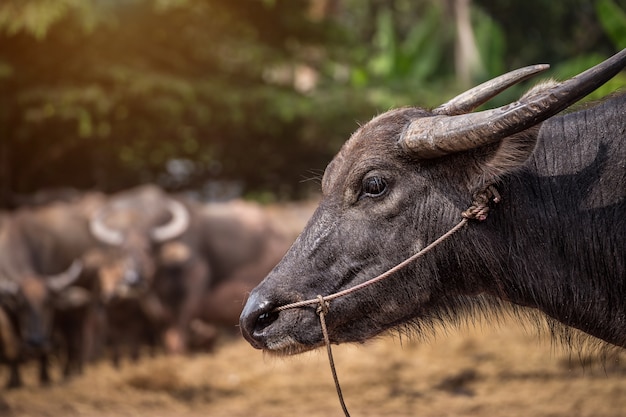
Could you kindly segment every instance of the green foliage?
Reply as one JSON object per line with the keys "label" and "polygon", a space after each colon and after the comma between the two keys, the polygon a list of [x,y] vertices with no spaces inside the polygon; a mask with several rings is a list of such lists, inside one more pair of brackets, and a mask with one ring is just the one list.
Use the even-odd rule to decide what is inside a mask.
{"label": "green foliage", "polygon": [[51,27],[60,22],[70,14],[77,14],[85,30],[93,27],[98,19],[95,4],[92,0],[30,0],[26,1],[16,0],[5,0],[0,7],[0,29],[10,35],[14,35],[20,32],[26,32],[41,40],[45,37]]}
{"label": "green foliage", "polygon": [[611,0],[599,0],[596,4],[596,11],[599,19],[605,31],[617,48],[621,49],[626,48],[626,9],[619,7],[616,3]]}
{"label": "green foliage", "polygon": [[[7,205],[11,193],[28,193],[44,187],[67,186],[113,190],[152,180],[172,189],[201,189],[209,180],[240,183],[245,194],[265,201],[296,197],[319,187],[316,177],[357,125],[379,112],[401,105],[436,106],[460,91],[454,68],[455,32],[453,3],[434,0],[341,0],[324,15],[313,17],[310,7],[319,0],[5,0],[0,3],[0,206]],[[553,75],[563,79],[592,65],[624,46],[626,21],[622,0],[565,0],[561,2],[497,0],[473,0],[471,18],[484,73],[477,75],[476,83],[517,67],[539,62],[557,63]],[[625,85],[622,74],[593,96],[598,96]],[[495,99],[495,105],[511,100],[520,94],[520,86]]]}
{"label": "green foliage", "polygon": [[556,63],[573,57],[591,52],[609,55],[614,49],[597,19],[594,6],[598,1],[580,0],[566,0],[556,1],[534,0],[473,0],[474,4],[490,15],[505,30],[506,40],[505,67],[509,69],[540,62]]}
{"label": "green foliage", "polygon": [[473,25],[475,32],[476,41],[479,46],[481,58],[485,71],[483,77],[485,80],[499,75],[507,71],[505,67],[506,41],[506,37],[503,28],[490,16],[478,7],[473,8]]}
{"label": "green foliage", "polygon": [[264,70],[284,64],[299,45],[314,45],[323,41],[325,34],[306,18],[306,1],[268,2],[245,0],[230,2],[141,0],[108,2],[86,2],[32,0],[0,4],[4,35],[0,37],[0,124],[3,136],[9,138],[0,153],[11,164],[10,184],[1,185],[21,194],[42,187],[69,185],[113,189],[162,178],[171,159],[182,158],[194,162],[188,177],[177,186],[194,187],[211,178],[243,178],[250,187],[273,187],[282,174],[293,177],[284,158],[299,160],[307,149],[299,144],[302,120],[310,110],[305,97],[292,89],[266,82]]}
{"label": "green foliage", "polygon": [[416,96],[420,98],[422,105],[435,105],[440,96],[431,87],[451,74],[452,69],[450,65],[454,41],[452,28],[445,23],[447,18],[439,2],[425,1],[408,2],[397,0],[388,2],[390,7],[372,7],[363,19],[362,25],[366,27],[363,31],[369,39],[360,39],[352,46],[351,83],[356,89],[364,90],[364,96],[374,107],[384,109],[395,106],[415,103]]}
{"label": "green foliage", "polygon": [[[596,2],[596,11],[600,25],[604,31],[618,49],[626,48],[626,11],[618,6],[613,0],[600,0]],[[609,56],[590,52],[588,53],[565,61],[556,66],[555,72],[558,79],[567,79],[606,59]],[[587,96],[582,102],[598,100],[605,96],[626,86],[626,73],[622,72],[599,88]]]}
{"label": "green foliage", "polygon": [[400,39],[396,33],[392,14],[390,10],[384,10],[379,13],[375,38],[376,53],[367,64],[368,71],[375,77],[388,81],[405,81],[411,79],[415,83],[423,83],[433,78],[441,64],[441,57],[447,36],[440,29],[441,18],[442,14],[439,8],[435,6],[428,10],[426,15],[421,18],[408,32],[404,39]]}

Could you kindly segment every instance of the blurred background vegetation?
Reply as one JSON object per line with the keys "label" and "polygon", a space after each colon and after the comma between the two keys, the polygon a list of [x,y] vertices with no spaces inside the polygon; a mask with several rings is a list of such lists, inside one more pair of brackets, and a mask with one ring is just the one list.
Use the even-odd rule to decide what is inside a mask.
{"label": "blurred background vegetation", "polygon": [[[173,191],[186,190],[213,199],[241,195],[266,201],[301,198],[316,190],[325,165],[358,124],[389,108],[404,105],[436,106],[462,90],[511,69],[537,63],[553,63],[549,76],[561,79],[581,71],[626,47],[626,0],[368,0],[3,0],[0,4],[0,207],[11,207],[21,196],[42,190],[71,188],[113,191],[151,181]],[[596,94],[595,98],[626,85],[624,72]],[[514,89],[495,100],[495,105],[514,98],[521,90]]]}

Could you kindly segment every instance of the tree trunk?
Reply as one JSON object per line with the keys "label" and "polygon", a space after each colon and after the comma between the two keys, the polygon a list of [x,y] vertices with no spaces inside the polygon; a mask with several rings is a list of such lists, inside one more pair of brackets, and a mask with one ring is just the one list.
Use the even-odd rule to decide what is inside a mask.
{"label": "tree trunk", "polygon": [[482,64],[471,22],[470,5],[471,0],[452,0],[456,27],[455,62],[455,69],[458,81],[463,88],[467,89],[472,85],[475,77],[482,72]]}

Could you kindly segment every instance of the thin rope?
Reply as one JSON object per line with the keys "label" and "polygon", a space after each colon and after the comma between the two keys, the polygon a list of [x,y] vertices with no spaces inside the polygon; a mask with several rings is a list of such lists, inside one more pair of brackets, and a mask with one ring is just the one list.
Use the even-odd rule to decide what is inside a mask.
{"label": "thin rope", "polygon": [[318,295],[315,299],[311,299],[280,306],[274,309],[273,312],[278,312],[283,310],[311,305],[318,303],[319,305],[316,311],[319,316],[325,345],[326,345],[329,362],[339,401],[343,410],[345,417],[350,417],[350,415],[344,401],[333,358],[331,344],[326,324],[325,317],[328,314],[330,306],[329,301],[352,293],[382,280],[388,277],[409,264],[427,253],[454,234],[464,226],[471,219],[482,221],[486,219],[489,212],[489,200],[497,204],[500,200],[500,196],[496,188],[492,185],[488,185],[485,189],[480,192],[475,194],[472,204],[466,211],[462,212],[462,220],[440,237],[416,253],[390,269],[375,277],[353,287],[326,296]]}
{"label": "thin rope", "polygon": [[327,352],[332,375],[340,404],[345,416],[346,417],[350,417],[347,407],[345,403],[335,367],[330,340],[325,320],[325,316],[329,310],[329,303],[323,299],[323,298],[320,294],[317,298],[320,304],[317,310],[317,314],[319,315],[324,341],[327,348]]}
{"label": "thin rope", "polygon": [[429,252],[442,242],[460,230],[471,219],[480,221],[484,221],[489,213],[489,202],[492,201],[497,204],[500,200],[500,195],[497,190],[493,185],[489,184],[482,190],[474,194],[472,204],[468,209],[461,213],[462,220],[444,234],[424,248],[395,266],[379,275],[353,287],[325,296],[319,295],[315,298],[285,305],[275,308],[272,312],[277,312],[291,308],[302,307],[318,303],[317,313],[320,318],[320,323],[324,340],[328,354],[328,360],[337,392],[337,396],[345,417],[350,417],[350,414],[343,399],[341,388],[335,367],[335,363],[328,333],[326,326],[326,316],[330,308],[329,301],[357,291],[384,279],[398,271],[425,254]]}
{"label": "thin rope", "polygon": [[319,305],[316,311],[319,316],[325,345],[326,345],[328,358],[338,398],[345,417],[350,417],[347,407],[344,400],[337,373],[333,357],[330,339],[327,328],[325,318],[329,311],[330,306],[329,301],[339,297],[344,296],[380,281],[386,278],[409,264],[418,258],[424,255],[455,233],[460,229],[468,222],[468,218],[464,217],[460,222],[443,235],[410,257],[383,273],[373,278],[355,286],[345,290],[325,296],[319,295],[314,299],[293,303],[278,307],[274,311],[281,311],[287,309],[301,307],[318,303]]}

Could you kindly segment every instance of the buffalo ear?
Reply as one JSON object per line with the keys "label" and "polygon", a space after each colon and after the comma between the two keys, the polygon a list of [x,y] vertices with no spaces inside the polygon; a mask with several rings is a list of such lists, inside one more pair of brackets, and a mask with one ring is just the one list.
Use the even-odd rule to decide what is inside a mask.
{"label": "buffalo ear", "polygon": [[479,184],[479,188],[496,183],[504,176],[518,170],[523,166],[534,151],[537,141],[540,125],[539,125],[503,139],[500,143],[489,152],[487,156],[480,165]]}

